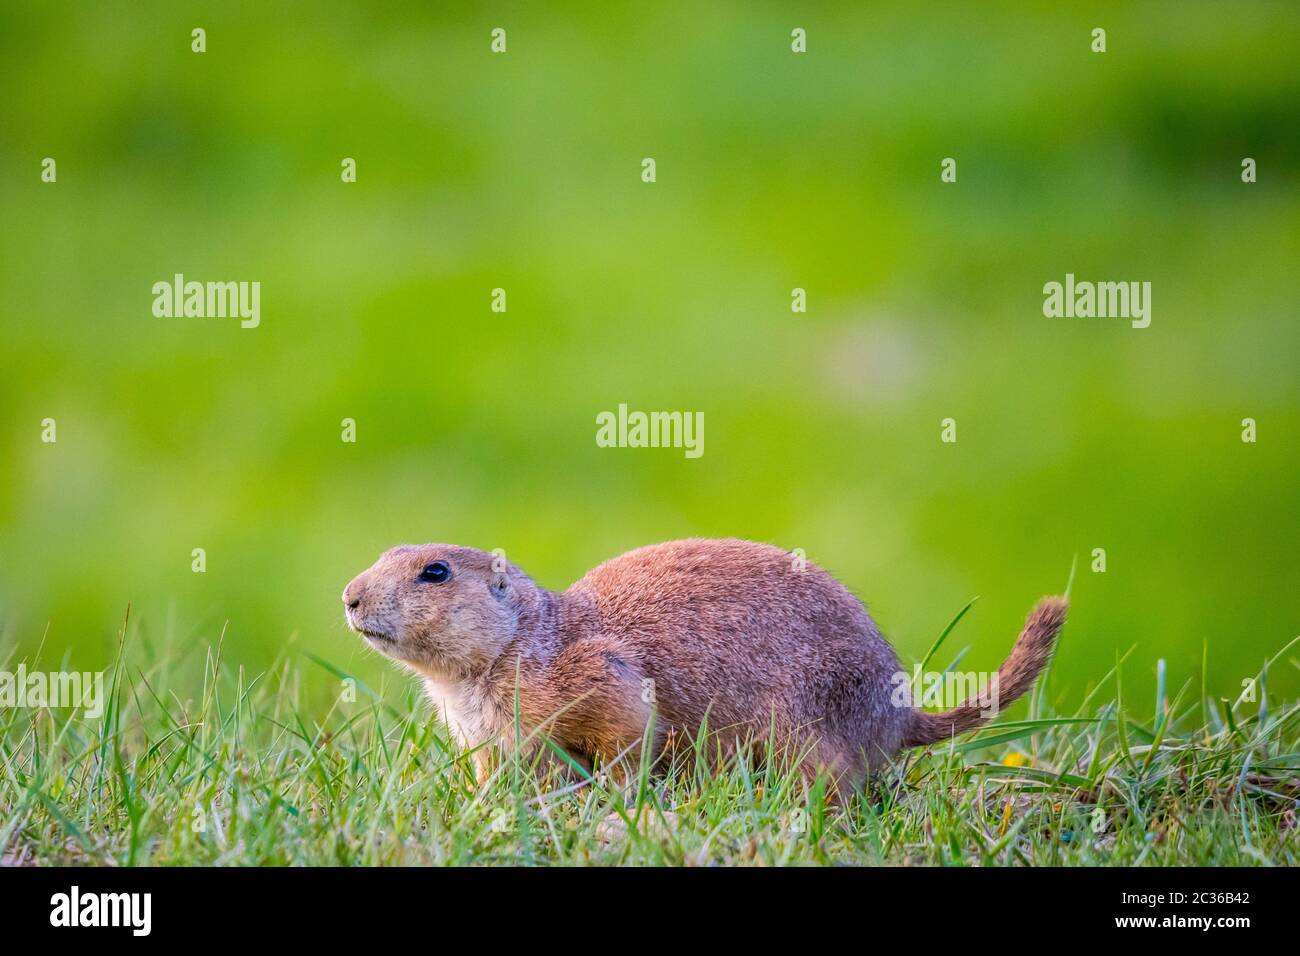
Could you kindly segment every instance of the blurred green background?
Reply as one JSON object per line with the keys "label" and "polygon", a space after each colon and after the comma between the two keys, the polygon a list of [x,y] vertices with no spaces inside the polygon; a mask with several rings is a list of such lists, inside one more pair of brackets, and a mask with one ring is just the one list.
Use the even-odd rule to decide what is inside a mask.
{"label": "blurred green background", "polygon": [[[1294,3],[834,4],[445,5],[417,3],[6,3],[0,13],[0,643],[103,667],[127,603],[142,633],[203,649],[229,621],[225,656],[255,669],[304,649],[376,680],[391,672],[344,629],[339,598],[344,583],[392,543],[438,540],[502,549],[542,584],[561,589],[596,563],[638,545],[684,536],[742,536],[803,549],[863,598],[905,657],[920,656],[956,610],[983,595],[954,636],[971,668],[995,667],[1035,598],[1062,589],[1077,555],[1073,613],[1052,679],[1055,692],[1074,702],[1132,645],[1126,680],[1140,688],[1165,656],[1173,685],[1199,679],[1202,642],[1209,642],[1209,687],[1226,696],[1298,631],[1300,424],[1300,16]],[[153,318],[151,285],[180,271],[189,279],[261,281],[261,327],[246,331],[234,320]],[[706,453],[596,448],[595,415],[618,407],[704,411]],[[1152,282],[1153,322],[1044,318],[1042,285],[1065,277]],[[1271,691],[1294,695],[1300,682],[1290,662],[1271,675]],[[508,53],[489,52],[489,30],[507,28]],[[940,419],[957,419],[958,444],[940,443]],[[792,288],[807,289],[808,314],[790,313]],[[791,28],[807,29],[808,53],[790,52]],[[508,313],[489,311],[492,288],[507,289]],[[958,183],[941,184],[939,164],[957,158]],[[1240,441],[1245,416],[1258,420],[1259,443]],[[342,158],[357,159],[358,182],[340,182]],[[39,181],[45,156],[57,159],[58,183]],[[1245,156],[1258,160],[1258,183],[1240,182]],[[57,419],[58,443],[40,442],[43,418]],[[1089,51],[1095,26],[1107,28],[1108,52]],[[344,417],[357,419],[357,444],[339,440]],[[1094,547],[1107,549],[1107,573],[1089,571]],[[656,159],[658,182],[641,182],[641,158]],[[195,26],[207,29],[207,53],[190,52]],[[191,573],[194,547],[207,549],[207,573]]]}

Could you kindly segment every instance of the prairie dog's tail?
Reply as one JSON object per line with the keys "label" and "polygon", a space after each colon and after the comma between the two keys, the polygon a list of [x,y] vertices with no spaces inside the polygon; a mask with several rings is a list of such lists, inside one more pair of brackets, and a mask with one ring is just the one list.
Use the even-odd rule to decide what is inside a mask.
{"label": "prairie dog's tail", "polygon": [[1030,614],[1010,654],[997,672],[996,702],[970,698],[952,710],[933,714],[913,709],[911,724],[904,740],[905,747],[921,746],[944,740],[979,726],[992,716],[987,711],[1007,706],[1026,692],[1049,660],[1056,638],[1064,623],[1068,604],[1064,597],[1046,597],[1041,599]]}

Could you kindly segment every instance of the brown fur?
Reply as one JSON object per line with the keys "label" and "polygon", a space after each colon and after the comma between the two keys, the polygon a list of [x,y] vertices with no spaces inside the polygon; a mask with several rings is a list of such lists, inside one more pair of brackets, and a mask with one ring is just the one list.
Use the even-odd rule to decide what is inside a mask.
{"label": "brown fur", "polygon": [[[545,591],[512,564],[494,572],[492,555],[469,548],[438,544],[394,547],[348,585],[343,594],[348,622],[377,649],[423,676],[432,702],[465,747],[475,747],[481,776],[490,770],[488,745],[513,746],[516,689],[522,734],[542,731],[587,768],[636,751],[653,713],[655,755],[678,751],[706,721],[721,754],[745,742],[773,739],[803,756],[805,767],[853,785],[905,747],[929,744],[979,725],[985,706],[971,700],[944,714],[927,714],[892,699],[900,663],[861,604],[828,573],[809,563],[800,571],[792,554],[749,541],[692,539],[639,548],[598,566],[563,593]],[[1001,706],[1024,694],[1047,661],[1066,612],[1063,598],[1047,598],[1037,606],[999,675]],[[419,581],[420,569],[437,559],[449,563],[452,579],[438,584]]]}

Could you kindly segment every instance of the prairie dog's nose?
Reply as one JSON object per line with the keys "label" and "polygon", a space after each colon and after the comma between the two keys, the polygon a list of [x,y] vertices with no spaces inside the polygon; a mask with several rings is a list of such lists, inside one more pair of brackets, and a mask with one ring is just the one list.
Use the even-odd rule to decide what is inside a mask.
{"label": "prairie dog's nose", "polygon": [[364,585],[359,577],[352,580],[345,588],[342,597],[343,602],[348,609],[353,610],[357,609],[361,602],[364,592]]}

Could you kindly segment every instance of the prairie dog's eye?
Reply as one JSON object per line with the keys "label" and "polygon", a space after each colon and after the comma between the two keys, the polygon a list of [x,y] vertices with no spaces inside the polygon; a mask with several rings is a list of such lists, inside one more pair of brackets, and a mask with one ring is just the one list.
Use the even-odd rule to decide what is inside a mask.
{"label": "prairie dog's eye", "polygon": [[448,580],[451,576],[451,570],[448,564],[444,561],[435,561],[425,566],[419,574],[418,579],[423,582],[434,583],[442,583]]}

